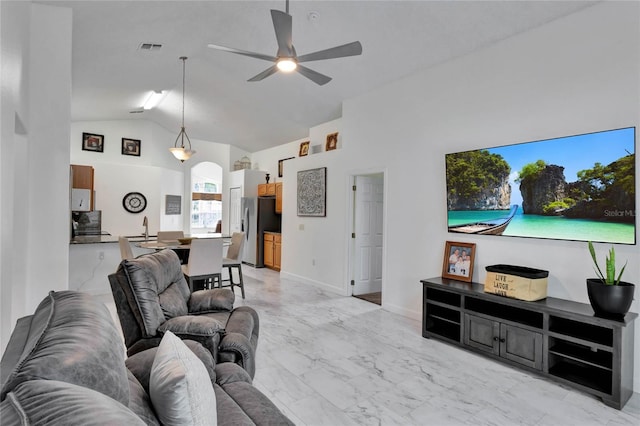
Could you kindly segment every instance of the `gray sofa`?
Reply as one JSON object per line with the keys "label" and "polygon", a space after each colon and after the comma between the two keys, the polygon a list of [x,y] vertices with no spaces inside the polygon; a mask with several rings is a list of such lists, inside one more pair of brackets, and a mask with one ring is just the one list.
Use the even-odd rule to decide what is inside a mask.
{"label": "gray sofa", "polygon": [[[106,307],[86,293],[64,291],[50,293],[40,304],[33,315],[19,319],[0,363],[1,384],[0,401],[0,416],[3,425],[52,424],[77,425],[111,425],[160,424],[149,394],[149,379],[157,348],[141,351],[125,360],[125,349],[120,335]],[[203,363],[213,385],[217,415],[217,425],[283,425],[292,424],[269,399],[251,384],[251,379],[245,370],[235,363],[216,364],[210,352],[196,341],[182,340]]]}

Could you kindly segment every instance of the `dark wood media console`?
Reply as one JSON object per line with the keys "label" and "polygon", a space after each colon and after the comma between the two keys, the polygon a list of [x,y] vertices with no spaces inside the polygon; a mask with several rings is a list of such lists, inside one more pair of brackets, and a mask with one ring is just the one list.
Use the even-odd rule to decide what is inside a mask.
{"label": "dark wood media console", "polygon": [[595,315],[590,305],[551,297],[535,302],[527,302],[486,293],[482,284],[468,283],[437,277],[423,280],[423,318],[422,335],[427,338],[436,338],[491,357],[505,363],[537,373],[601,398],[605,404],[621,410],[633,393],[634,346],[634,322],[639,314],[629,313],[621,320],[602,318]]}

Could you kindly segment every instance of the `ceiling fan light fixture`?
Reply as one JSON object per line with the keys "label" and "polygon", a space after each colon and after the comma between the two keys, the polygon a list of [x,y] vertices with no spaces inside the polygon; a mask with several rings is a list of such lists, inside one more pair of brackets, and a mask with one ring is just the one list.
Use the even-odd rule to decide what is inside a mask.
{"label": "ceiling fan light fixture", "polygon": [[290,72],[294,71],[297,67],[297,65],[296,61],[292,58],[282,58],[277,61],[277,66],[280,71],[285,72]]}
{"label": "ceiling fan light fixture", "polygon": [[[182,162],[188,160],[196,151],[192,149],[190,140],[186,132],[184,124],[184,109],[185,87],[185,65],[187,57],[182,57],[178,58],[183,61],[183,80],[182,103],[182,122],[181,129],[172,148],[169,148],[170,152],[174,155],[175,158]],[[188,144],[188,148],[185,147],[185,138]],[[180,146],[177,145],[180,140]]]}

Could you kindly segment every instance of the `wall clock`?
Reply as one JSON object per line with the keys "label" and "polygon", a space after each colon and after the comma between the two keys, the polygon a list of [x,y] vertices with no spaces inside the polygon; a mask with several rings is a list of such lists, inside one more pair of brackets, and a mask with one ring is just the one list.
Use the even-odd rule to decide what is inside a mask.
{"label": "wall clock", "polygon": [[124,196],[123,201],[123,206],[128,212],[135,213],[140,213],[145,209],[147,205],[147,201],[144,195],[138,192],[130,192]]}

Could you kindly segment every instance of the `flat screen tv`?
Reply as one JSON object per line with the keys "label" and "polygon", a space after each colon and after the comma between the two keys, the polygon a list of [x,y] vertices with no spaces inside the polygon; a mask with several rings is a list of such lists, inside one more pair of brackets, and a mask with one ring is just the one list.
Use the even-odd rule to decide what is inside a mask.
{"label": "flat screen tv", "polygon": [[446,154],[447,222],[448,232],[485,235],[495,235],[625,244],[636,244],[635,127],[625,128],[476,150]]}

